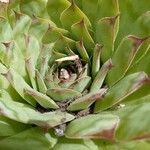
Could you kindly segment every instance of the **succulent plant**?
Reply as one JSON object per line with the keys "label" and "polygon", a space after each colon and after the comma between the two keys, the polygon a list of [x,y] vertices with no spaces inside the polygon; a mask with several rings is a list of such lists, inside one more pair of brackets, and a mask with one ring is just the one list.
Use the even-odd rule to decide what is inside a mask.
{"label": "succulent plant", "polygon": [[150,139],[150,77],[150,5],[146,0],[140,1],[136,0],[51,0],[1,0],[0,5],[0,150],[66,150],[67,148],[73,150],[111,150],[109,149],[122,150],[131,149],[148,150],[150,147],[149,137]]}

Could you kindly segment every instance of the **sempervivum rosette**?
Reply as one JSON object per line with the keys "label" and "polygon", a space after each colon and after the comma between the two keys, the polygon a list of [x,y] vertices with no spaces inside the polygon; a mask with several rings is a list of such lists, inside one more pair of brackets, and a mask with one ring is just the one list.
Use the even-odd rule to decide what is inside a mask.
{"label": "sempervivum rosette", "polygon": [[[1,1],[0,6],[0,104],[0,150],[30,150],[35,149],[44,150],[53,149],[57,150],[69,148],[69,149],[84,150],[113,149],[124,149],[130,147],[135,148],[140,146],[145,148],[149,147],[150,127],[149,129],[150,120],[147,115],[150,113],[150,81],[149,77],[150,73],[149,67],[150,61],[150,11],[149,13],[150,5],[144,0],[142,2],[126,0],[124,1],[110,0],[37,0],[16,0],[12,1]],[[138,144],[134,140],[139,140]]]}

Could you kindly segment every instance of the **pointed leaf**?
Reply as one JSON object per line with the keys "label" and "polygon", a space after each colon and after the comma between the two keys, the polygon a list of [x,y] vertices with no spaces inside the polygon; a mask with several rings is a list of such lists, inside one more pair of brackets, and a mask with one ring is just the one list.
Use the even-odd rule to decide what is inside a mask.
{"label": "pointed leaf", "polygon": [[130,95],[134,92],[140,88],[147,82],[149,82],[149,79],[147,75],[143,72],[140,72],[136,73],[129,75],[125,77],[121,80],[108,90],[108,91],[105,96],[101,101],[96,103],[95,106],[95,112],[101,111],[109,108],[124,100],[126,97]]}
{"label": "pointed leaf", "polygon": [[85,23],[84,19],[80,20],[82,21],[76,23],[71,26],[71,30],[75,38],[75,39],[80,41],[83,40],[83,44],[84,42],[86,49],[87,47],[88,54],[92,54],[91,50],[94,46],[94,42],[89,32]]}
{"label": "pointed leaf", "polygon": [[110,71],[108,75],[108,79],[107,83],[111,86],[114,84],[123,77],[130,67],[140,47],[143,43],[145,39],[146,38],[141,38],[130,35],[123,39],[118,48],[115,52],[112,58],[112,62],[114,66],[111,71]]}
{"label": "pointed leaf", "polygon": [[62,24],[64,28],[70,30],[70,27],[74,24],[82,20],[83,18],[85,21],[85,23],[88,28],[89,26],[90,28],[91,24],[89,20],[85,14],[79,9],[73,0],[71,1],[71,5],[61,13],[60,19]]}
{"label": "pointed leaf", "polygon": [[100,57],[102,49],[103,46],[98,44],[96,44],[93,54],[92,67],[92,77],[94,78],[97,74],[100,68]]}
{"label": "pointed leaf", "polygon": [[67,126],[66,133],[66,137],[71,138],[80,139],[84,138],[99,139],[104,139],[115,140],[115,131],[118,125],[119,121],[119,117],[115,115],[107,114],[98,114],[94,115],[89,115],[85,117],[80,118],[73,121]]}
{"label": "pointed leaf", "polygon": [[71,120],[74,119],[74,116],[70,114],[64,112],[56,111],[44,113],[41,113],[36,110],[32,107],[26,104],[21,103],[12,101],[11,99],[0,98],[0,113],[1,115],[16,121],[27,124],[34,124],[41,127],[48,129],[58,125],[62,124]]}
{"label": "pointed leaf", "polygon": [[9,69],[7,73],[2,74],[10,83],[11,85],[18,93],[22,98],[32,105],[35,106],[35,102],[36,103],[34,99],[30,96],[28,96],[24,93],[24,89],[31,89],[31,88],[25,81],[15,70],[11,69]]}
{"label": "pointed leaf", "polygon": [[26,94],[33,97],[39,104],[45,108],[55,108],[53,109],[59,108],[57,104],[50,98],[48,96],[41,93],[35,90],[31,89],[26,89],[24,90],[25,94]]}
{"label": "pointed leaf", "polygon": [[105,95],[105,93],[107,89],[100,89],[100,90],[94,93],[90,93],[83,96],[79,98],[75,99],[75,101],[74,101],[69,105],[67,109],[70,111],[75,111],[89,108],[95,101],[98,101],[102,99],[103,95]]}
{"label": "pointed leaf", "polygon": [[62,101],[72,99],[76,97],[82,96],[81,93],[71,89],[61,88],[55,88],[51,89],[48,89],[47,91],[47,95],[48,95],[52,98],[57,101]]}
{"label": "pointed leaf", "polygon": [[15,150],[19,149],[24,150],[35,150],[33,149],[42,150],[48,150],[46,149],[51,148],[56,144],[57,140],[55,136],[51,133],[44,133],[42,129],[36,128],[31,128],[29,129],[24,131],[20,133],[10,137],[4,139],[0,141],[0,149],[3,150]]}
{"label": "pointed leaf", "polygon": [[103,65],[97,74],[96,77],[95,77],[90,89],[90,92],[97,92],[101,87],[104,81],[106,76],[108,73],[112,68],[112,62],[110,58],[106,63],[103,64]]}
{"label": "pointed leaf", "polygon": [[101,57],[102,61],[104,62],[110,58],[111,58],[112,54],[114,50],[114,43],[118,32],[119,26],[119,16],[117,15],[118,16],[111,17],[107,17],[103,18],[100,20],[98,22],[96,26],[96,41],[104,46]]}
{"label": "pointed leaf", "polygon": [[59,27],[61,26],[60,17],[61,13],[67,8],[70,6],[70,2],[67,0],[56,0],[58,1],[54,0],[48,0],[47,5],[47,10],[50,17]]}
{"label": "pointed leaf", "polygon": [[74,82],[74,83],[70,85],[69,89],[72,89],[81,93],[86,89],[88,88],[91,82],[91,77],[87,76],[86,77],[80,78]]}

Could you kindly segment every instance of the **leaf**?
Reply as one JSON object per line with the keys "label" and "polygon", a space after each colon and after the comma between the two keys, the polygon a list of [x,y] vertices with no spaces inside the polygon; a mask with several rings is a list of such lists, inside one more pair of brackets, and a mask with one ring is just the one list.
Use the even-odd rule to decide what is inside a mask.
{"label": "leaf", "polygon": [[83,140],[75,139],[68,139],[63,137],[59,139],[57,143],[54,147],[53,149],[56,150],[63,150],[67,149],[76,150],[90,150],[90,149],[94,150],[98,150],[98,147],[97,146],[94,142],[94,141],[87,139]]}
{"label": "leaf", "polygon": [[106,76],[111,69],[112,69],[113,65],[111,59],[110,59],[106,62],[105,62],[99,71],[94,79],[90,88],[90,92],[97,92],[101,87],[104,81]]}
{"label": "leaf", "polygon": [[46,93],[48,94],[46,95],[48,95],[53,99],[57,101],[62,101],[72,99],[79,96],[82,96],[81,93],[71,89],[63,88],[50,88],[52,89],[48,89]]}
{"label": "leaf", "polygon": [[100,139],[104,139],[115,140],[115,131],[118,125],[119,121],[119,120],[118,116],[109,114],[98,114],[94,115],[89,115],[85,117],[80,118],[73,121],[68,125],[66,131],[65,136],[69,138],[81,139],[83,138]]}
{"label": "leaf", "polygon": [[95,104],[95,112],[99,112],[100,111],[105,110],[121,102],[127,97],[140,88],[146,83],[149,82],[149,79],[147,75],[143,72],[140,72],[136,73],[129,75],[125,77],[117,83],[112,87],[110,88],[106,94],[103,99]]}
{"label": "leaf", "polygon": [[46,9],[46,3],[47,5],[46,1],[36,0],[37,1],[31,0],[23,0],[20,2],[20,6],[21,12],[22,12],[30,16],[31,17],[34,15],[39,17],[48,18],[48,15]]}
{"label": "leaf", "polygon": [[[125,104],[125,107],[121,108],[116,111],[113,112],[114,114],[119,116],[120,120],[120,121],[119,128],[118,126],[116,137],[117,135],[118,140],[123,140],[121,141],[130,140],[136,140],[149,139],[150,135],[150,127],[149,129],[150,120],[148,116],[146,115],[150,113],[149,106],[150,108],[150,104],[149,100],[150,96],[149,97],[141,98],[139,99],[137,103],[133,102],[132,103],[130,102]],[[142,99],[142,102],[140,102],[141,101]],[[145,99],[145,103],[144,101]],[[144,118],[146,119],[143,119]]]}
{"label": "leaf", "polygon": [[64,112],[56,111],[44,113],[41,113],[36,110],[32,107],[26,104],[21,103],[17,102],[14,101],[8,98],[2,97],[4,98],[0,98],[0,113],[1,115],[13,120],[15,120],[15,121],[27,124],[34,124],[41,127],[48,129],[66,122],[70,121],[70,120],[74,119],[74,116],[70,114]]}
{"label": "leaf", "polygon": [[2,75],[8,80],[11,85],[17,92],[20,96],[30,104],[34,106],[35,106],[36,102],[35,101],[31,96],[27,96],[24,92],[24,89],[31,89],[31,88],[24,80],[21,75],[19,75],[14,69],[10,69],[6,72],[8,73],[3,73]]}
{"label": "leaf", "polygon": [[47,150],[55,145],[57,141],[56,137],[50,132],[46,133],[44,133],[42,129],[36,128],[33,128],[29,129],[13,136],[11,136],[0,141],[0,149],[3,150],[15,150],[19,149],[24,150],[36,150],[34,149],[41,150]]}
{"label": "leaf", "polygon": [[26,125],[15,121],[9,119],[2,116],[0,116],[0,130],[1,128],[0,133],[0,137],[4,137],[11,136],[23,131],[23,130],[27,130],[26,129],[31,127],[30,125]]}
{"label": "leaf", "polygon": [[57,104],[49,97],[48,96],[41,93],[35,90],[31,89],[24,89],[25,94],[26,94],[33,97],[41,106],[48,109],[48,108],[52,108],[55,109],[59,108]]}
{"label": "leaf", "polygon": [[81,11],[75,3],[74,1],[71,1],[71,5],[61,13],[60,19],[62,24],[65,29],[70,30],[70,27],[74,24],[82,20],[83,18],[85,21],[85,23],[88,28],[92,25],[91,24],[89,20],[85,14]]}
{"label": "leaf", "polygon": [[92,50],[91,50],[94,46],[94,41],[91,36],[85,23],[85,21],[83,18],[80,22],[80,19],[79,22],[76,23],[71,26],[71,30],[73,35],[75,38],[75,39],[80,41],[82,40],[86,48],[89,55],[93,54],[92,53]]}
{"label": "leaf", "polygon": [[103,46],[103,45],[96,44],[95,48],[93,52],[92,68],[92,76],[94,79],[97,74],[100,68],[100,59],[101,53]]}
{"label": "leaf", "polygon": [[118,47],[118,48],[115,52],[112,58],[112,62],[114,66],[110,72],[109,72],[107,80],[107,84],[108,82],[109,86],[111,86],[121,79],[126,73],[129,69],[136,55],[140,48],[140,47],[146,39],[145,38],[141,38],[130,35],[130,36],[125,37],[122,41]]}
{"label": "leaf", "polygon": [[58,1],[54,0],[48,0],[47,5],[47,11],[51,19],[60,27],[61,25],[60,18],[61,14],[66,8],[70,6],[70,2],[67,0],[56,0]]}
{"label": "leaf", "polygon": [[110,17],[106,17],[99,20],[96,26],[96,41],[104,46],[102,51],[101,58],[102,62],[104,62],[110,58],[111,58],[114,51],[114,44],[119,28],[119,15],[117,14],[116,16]]}
{"label": "leaf", "polygon": [[69,86],[69,89],[72,89],[81,93],[86,89],[88,88],[91,82],[91,77],[87,76],[81,78],[79,78],[72,84]]}
{"label": "leaf", "polygon": [[99,91],[86,94],[87,95],[83,95],[83,96],[76,99],[69,105],[67,109],[70,111],[75,111],[89,108],[95,101],[98,101],[102,99],[103,95],[105,95],[106,89],[100,89]]}

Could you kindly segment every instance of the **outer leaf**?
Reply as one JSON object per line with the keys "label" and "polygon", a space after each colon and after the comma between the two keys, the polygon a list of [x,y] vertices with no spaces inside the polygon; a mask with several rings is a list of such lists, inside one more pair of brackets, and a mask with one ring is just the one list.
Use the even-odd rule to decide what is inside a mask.
{"label": "outer leaf", "polygon": [[13,121],[9,119],[2,116],[0,116],[0,130],[1,128],[0,133],[0,137],[2,137],[11,136],[16,134],[32,126],[29,125],[25,125],[21,123],[19,123],[15,121]]}
{"label": "outer leaf", "polygon": [[80,21],[76,23],[71,26],[71,30],[74,36],[76,37],[74,38],[80,41],[83,40],[84,43],[86,48],[87,48],[87,52],[90,54],[88,55],[92,54],[91,50],[94,46],[94,42],[89,32],[85,23],[85,21],[83,18],[81,21],[79,20]]}
{"label": "outer leaf", "polygon": [[34,15],[41,17],[48,17],[46,10],[46,1],[36,0],[37,1],[31,0],[23,0],[21,1],[20,2],[20,8],[22,12],[32,17]]}
{"label": "outer leaf", "polygon": [[112,58],[112,61],[114,66],[113,68],[108,75],[108,79],[107,83],[111,86],[118,81],[123,77],[130,67],[140,47],[143,43],[145,39],[144,37],[143,39],[133,36],[129,36],[125,38],[124,38],[122,42],[121,41],[120,45],[114,54]]}
{"label": "outer leaf", "polygon": [[117,15],[118,16],[110,17],[106,17],[99,20],[96,26],[96,41],[101,44],[104,45],[104,46],[101,57],[102,61],[104,62],[110,58],[111,58],[114,50],[114,43],[118,32],[119,26],[119,16]]}
{"label": "outer leaf", "polygon": [[88,139],[86,140],[69,139],[66,138],[60,138],[56,145],[55,145],[53,149],[56,150],[64,150],[68,149],[75,150],[92,150],[90,149],[95,150],[99,150],[98,147],[94,142],[94,141]]}
{"label": "outer leaf", "polygon": [[115,131],[117,127],[119,122],[119,118],[117,116],[109,114],[98,114],[96,115],[89,115],[85,117],[80,118],[73,121],[69,124],[66,130],[66,137],[71,138],[78,138],[76,139],[85,138],[90,138],[97,139],[97,138],[101,139],[105,139],[114,140],[115,136]]}
{"label": "outer leaf", "polygon": [[63,11],[64,10],[68,7],[70,6],[70,2],[67,0],[56,0],[58,1],[54,0],[48,0],[47,6],[47,10],[50,17],[54,22],[57,22],[55,23],[59,26],[61,26],[60,17],[60,16]]}
{"label": "outer leaf", "polygon": [[18,150],[16,149],[25,150],[36,150],[34,149],[41,150],[47,150],[55,145],[57,141],[56,137],[51,133],[45,133],[41,130],[43,129],[36,128],[32,128],[25,131],[0,141],[0,149],[3,150]]}
{"label": "outer leaf", "polygon": [[95,112],[101,111],[109,108],[124,100],[126,97],[130,95],[141,87],[147,82],[149,82],[148,76],[143,72],[138,72],[140,73],[135,73],[127,76],[125,77],[117,83],[114,86],[110,88],[105,96],[101,101],[96,103],[95,108]]}
{"label": "outer leaf", "polygon": [[75,1],[72,1],[70,7],[69,7],[63,11],[60,17],[60,19],[64,28],[70,30],[70,27],[74,24],[82,20],[83,18],[85,21],[85,23],[88,28],[89,26],[90,28],[91,24],[89,20],[85,14],[80,10],[74,2]]}
{"label": "outer leaf", "polygon": [[[120,109],[116,111],[114,111],[114,114],[118,115],[120,118],[120,124],[118,129],[117,130],[117,138],[120,140],[132,140],[145,139],[149,139],[150,135],[150,129],[149,127],[150,121],[149,117],[146,117],[150,112],[149,108],[150,106],[149,100],[150,96],[148,97],[147,98],[147,103],[146,100],[146,96],[145,99],[145,104],[144,101],[141,99],[139,99],[139,104],[131,103],[127,103],[125,107]],[[140,101],[141,100],[143,101],[143,103],[140,102]],[[144,120],[142,119],[145,118]]]}
{"label": "outer leaf", "polygon": [[43,113],[43,114],[35,110],[30,106],[22,103],[12,101],[11,99],[7,98],[8,99],[2,98],[0,98],[0,114],[4,116],[13,120],[27,124],[33,124],[46,128],[46,129],[51,128],[53,127],[69,121],[75,118],[74,117],[74,116],[67,113],[62,112],[58,111],[53,112]]}

